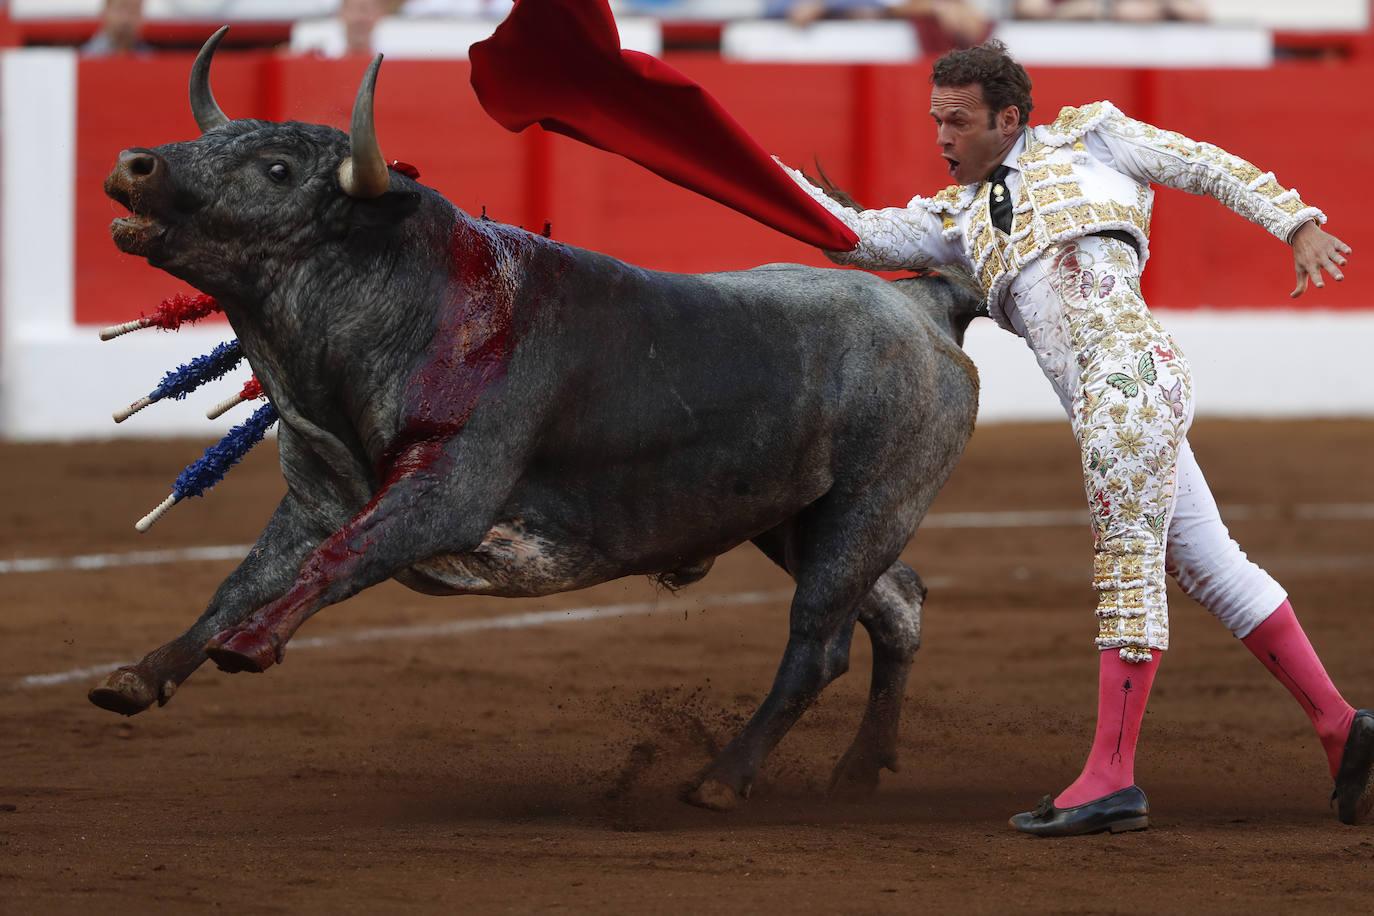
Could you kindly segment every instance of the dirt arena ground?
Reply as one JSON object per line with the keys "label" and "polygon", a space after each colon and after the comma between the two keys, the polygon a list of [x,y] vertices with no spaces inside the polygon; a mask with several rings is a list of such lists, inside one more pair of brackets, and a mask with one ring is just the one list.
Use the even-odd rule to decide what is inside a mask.
{"label": "dirt arena ground", "polygon": [[[179,506],[146,536],[131,529],[204,442],[0,447],[0,473],[8,483],[0,535],[0,913],[294,912],[912,913],[1368,912],[1374,897],[1374,828],[1343,827],[1328,808],[1326,764],[1298,706],[1208,614],[1174,592],[1174,641],[1155,687],[1137,772],[1154,808],[1151,830],[1049,842],[1015,835],[1004,820],[1075,776],[1092,726],[1095,687],[1090,552],[1072,442],[1064,425],[983,427],[905,557],[929,582],[924,641],[907,695],[902,768],[867,797],[825,798],[829,770],[857,728],[869,674],[866,639],[856,636],[853,666],[776,750],[746,806],[725,816],[685,806],[676,794],[763,697],[786,639],[788,581],[750,547],[725,555],[705,580],[674,596],[638,579],[540,601],[426,598],[388,583],[321,614],[304,627],[283,664],[262,675],[224,675],[207,665],[165,706],[127,720],[89,705],[84,694],[102,672],[175,636],[196,616],[234,560],[130,557],[130,552],[251,543],[283,488],[268,444],[205,499]],[[1374,704],[1374,422],[1200,422],[1191,437],[1234,533],[1285,585],[1335,680],[1358,706]],[[607,608],[593,620],[555,613],[553,622],[491,621],[514,614]],[[83,569],[12,561],[109,555]]]}

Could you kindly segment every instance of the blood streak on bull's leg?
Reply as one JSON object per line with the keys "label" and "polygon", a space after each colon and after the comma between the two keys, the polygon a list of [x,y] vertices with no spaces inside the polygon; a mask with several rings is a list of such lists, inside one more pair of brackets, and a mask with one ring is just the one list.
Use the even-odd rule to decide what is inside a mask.
{"label": "blood streak on bull's leg", "polygon": [[321,543],[302,566],[301,575],[285,595],[254,613],[248,621],[215,635],[205,647],[208,654],[224,671],[263,670],[281,659],[285,644],[304,621],[323,606],[340,601],[424,557],[405,553],[418,504],[453,470],[447,446],[463,429],[483,392],[503,377],[514,343],[512,328],[516,271],[512,270],[524,234],[506,227],[492,228],[469,222],[460,224],[453,237],[454,296],[440,319],[428,361],[410,377],[403,402],[406,424],[394,442],[378,459],[377,472],[383,483],[375,497],[348,525]]}

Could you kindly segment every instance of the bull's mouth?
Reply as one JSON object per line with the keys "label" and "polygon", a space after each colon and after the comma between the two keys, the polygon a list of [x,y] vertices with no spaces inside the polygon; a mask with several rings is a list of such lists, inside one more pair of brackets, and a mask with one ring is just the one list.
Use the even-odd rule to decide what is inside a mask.
{"label": "bull's mouth", "polygon": [[111,236],[116,246],[122,251],[129,254],[144,256],[148,254],[152,243],[165,232],[165,226],[150,217],[133,214],[127,217],[118,218],[111,222]]}
{"label": "bull's mouth", "polygon": [[148,202],[144,196],[135,194],[126,182],[120,181],[117,175],[113,175],[104,183],[107,196],[130,211],[129,215],[114,219],[110,226],[111,235],[116,247],[124,253],[141,256],[148,256],[154,243],[166,232],[166,225],[149,211]]}

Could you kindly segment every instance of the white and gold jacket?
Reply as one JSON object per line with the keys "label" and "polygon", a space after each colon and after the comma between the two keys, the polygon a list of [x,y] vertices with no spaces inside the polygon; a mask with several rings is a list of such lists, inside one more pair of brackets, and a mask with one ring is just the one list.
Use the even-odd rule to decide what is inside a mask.
{"label": "white and gold jacket", "polygon": [[1015,204],[1011,234],[1001,232],[992,225],[988,207],[989,183],[949,187],[930,198],[915,197],[904,207],[856,211],[835,203],[797,171],[786,169],[796,182],[857,233],[860,242],[852,251],[827,253],[835,263],[877,270],[897,270],[962,263],[971,269],[986,296],[991,316],[1004,328],[1012,329],[1001,303],[1012,280],[1049,247],[1086,235],[1109,230],[1125,231],[1137,240],[1142,270],[1148,255],[1148,238],[1153,199],[1152,183],[1210,196],[1285,241],[1307,220],[1327,221],[1324,214],[1278,184],[1273,175],[1217,147],[1126,117],[1109,100],[1063,109],[1052,124],[1027,128],[1003,162],[1013,169],[1006,182]]}

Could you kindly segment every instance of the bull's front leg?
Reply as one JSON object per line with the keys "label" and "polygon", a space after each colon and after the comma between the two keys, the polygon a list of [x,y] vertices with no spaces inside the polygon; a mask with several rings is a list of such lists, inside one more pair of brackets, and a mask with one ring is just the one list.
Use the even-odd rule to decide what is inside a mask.
{"label": "bull's front leg", "polygon": [[[301,565],[294,582],[284,594],[257,610],[245,621],[217,632],[205,646],[205,652],[223,670],[260,672],[283,659],[285,645],[303,622],[323,607],[342,601],[437,553],[470,551],[479,545],[496,505],[488,505],[492,495],[476,480],[455,481],[454,462],[441,441],[427,441],[410,447],[397,458],[378,493],[349,523],[318,545]],[[455,490],[465,483],[479,494],[476,500],[459,497]]]}
{"label": "bull's front leg", "polygon": [[207,658],[204,648],[209,636],[246,618],[249,614],[285,592],[295,579],[301,562],[319,541],[323,534],[305,518],[292,494],[288,492],[248,555],[220,586],[201,617],[184,634],[158,648],[133,665],[120,667],[89,691],[88,698],[97,706],[131,716],[154,704],[164,705],[178,688]]}

